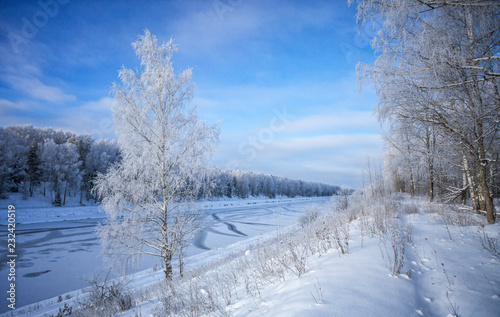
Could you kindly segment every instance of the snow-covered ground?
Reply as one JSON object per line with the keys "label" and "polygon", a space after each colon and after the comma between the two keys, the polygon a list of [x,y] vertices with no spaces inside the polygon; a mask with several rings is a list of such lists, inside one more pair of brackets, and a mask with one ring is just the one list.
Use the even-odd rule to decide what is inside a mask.
{"label": "snow-covered ground", "polygon": [[[308,272],[299,278],[290,274],[286,281],[279,283],[271,283],[262,289],[259,296],[246,296],[231,306],[231,314],[235,316],[302,316],[452,316],[456,313],[460,316],[500,316],[500,264],[499,259],[483,249],[479,241],[478,226],[449,228],[452,239],[450,241],[447,229],[435,215],[413,215],[408,218],[413,226],[413,246],[406,253],[404,274],[391,275],[381,254],[380,243],[377,238],[365,238],[361,248],[361,234],[356,227],[360,224],[355,222],[351,231],[350,254],[340,256],[335,249],[322,256],[313,256],[308,259]],[[497,237],[500,232],[500,226],[496,224],[487,228],[490,236]]]}
{"label": "snow-covered ground", "polygon": [[[49,200],[45,200],[41,197],[31,200],[22,200],[18,195],[11,195],[8,201],[1,201],[6,211],[9,203],[16,207],[16,232],[17,254],[16,277],[17,307],[19,307],[88,286],[87,280],[102,270],[101,245],[95,233],[95,225],[103,220],[104,215],[99,206],[80,206],[77,201],[68,200],[68,207],[52,207]],[[222,199],[197,203],[207,214],[208,223],[204,230],[198,235],[193,245],[186,250],[189,256],[219,248],[275,230],[280,226],[285,226],[295,223],[302,213],[303,209],[314,203],[322,203],[330,198],[301,198],[284,198],[271,199],[265,198],[253,198],[244,200],[232,199]],[[9,268],[7,264],[7,244],[1,243],[0,248],[0,276],[7,277]],[[145,256],[139,267],[133,269],[134,272],[158,266],[158,259]],[[0,312],[7,312],[7,302],[3,300],[0,304]],[[6,215],[2,220],[2,232],[6,233]],[[1,291],[5,292],[8,283],[2,283]]]}
{"label": "snow-covered ground", "polygon": [[[500,316],[500,264],[498,244],[500,236],[500,224],[482,226],[484,219],[467,211],[455,212],[444,206],[421,202],[399,201],[387,203],[366,202],[353,206],[347,215],[328,213],[332,206],[325,204],[320,208],[325,216],[308,226],[291,225],[192,256],[188,258],[187,277],[176,281],[178,297],[185,297],[185,301],[178,299],[175,304],[181,308],[184,303],[198,303],[193,309],[218,316],[452,316]],[[128,276],[126,287],[136,295],[133,308],[120,316],[157,316],[164,308],[161,298],[171,296],[164,288],[163,274],[161,270],[148,269]],[[55,298],[19,310],[13,315],[41,316],[55,314],[65,304],[76,307],[87,296],[81,290],[62,295],[61,303]],[[322,249],[326,239],[346,236],[345,255],[337,247]],[[343,235],[342,231],[325,233],[336,220],[343,224],[338,228],[348,228],[348,234]],[[280,270],[280,259],[272,257],[289,248],[292,252],[285,251],[288,260]],[[398,273],[394,273],[396,259],[403,259]],[[406,212],[386,212],[390,208],[400,209]],[[297,263],[305,265],[299,275]],[[294,251],[300,260],[289,257]],[[399,250],[405,257],[393,256]],[[383,215],[376,214],[378,209],[386,211]]]}

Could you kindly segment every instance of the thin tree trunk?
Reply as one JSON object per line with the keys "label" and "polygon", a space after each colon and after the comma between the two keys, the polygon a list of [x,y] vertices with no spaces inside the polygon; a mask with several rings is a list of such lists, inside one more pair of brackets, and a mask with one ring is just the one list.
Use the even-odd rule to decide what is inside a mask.
{"label": "thin tree trunk", "polygon": [[433,202],[434,198],[434,172],[433,165],[430,161],[430,158],[429,160],[428,166],[429,180],[428,186],[429,194],[429,202]]}
{"label": "thin tree trunk", "polygon": [[372,195],[373,196],[375,196],[375,191],[374,193],[373,185],[374,185],[372,180],[372,176],[370,163],[370,159],[368,157],[367,162],[368,174],[369,180],[369,184],[371,189]]}
{"label": "thin tree trunk", "polygon": [[184,264],[183,259],[183,251],[182,247],[179,251],[178,257],[179,263],[179,271],[180,277],[183,277]]}
{"label": "thin tree trunk", "polygon": [[463,156],[464,172],[466,173],[468,181],[469,187],[469,191],[471,199],[472,206],[474,211],[477,212],[479,211],[479,201],[478,201],[475,183],[472,177],[472,175],[469,168],[467,159],[465,155]]}
{"label": "thin tree trunk", "polygon": [[495,224],[495,208],[493,202],[492,195],[491,197],[487,177],[487,167],[488,161],[484,158],[486,158],[486,151],[484,145],[483,131],[483,127],[482,122],[478,122],[477,125],[478,134],[481,136],[477,141],[478,147],[478,159],[477,163],[478,167],[478,182],[480,194],[481,199],[487,214],[487,220],[489,224]]}
{"label": "thin tree trunk", "polygon": [[[489,172],[490,176],[489,174],[490,181],[489,183],[493,185],[489,186],[490,196],[493,197],[494,197],[494,191],[495,179],[494,174],[495,176],[494,169],[494,164],[490,163]],[[497,159],[498,161],[498,158]]]}
{"label": "thin tree trunk", "polygon": [[412,199],[415,195],[415,186],[413,174],[413,171],[410,165],[409,169],[410,177],[410,192]]}
{"label": "thin tree trunk", "polygon": [[[171,281],[173,276],[173,269],[171,263],[171,258],[172,258],[171,254],[165,254],[163,258],[165,266],[165,271],[164,269],[165,275],[166,282],[167,281]],[[168,252],[170,253],[171,252],[167,251]]]}
{"label": "thin tree trunk", "polygon": [[434,198],[434,173],[433,154],[435,149],[436,139],[436,135],[434,131],[430,131],[431,128],[427,127],[426,130],[426,136],[425,140],[427,151],[427,160],[429,180],[428,179],[429,202],[433,202]]}
{"label": "thin tree trunk", "polygon": [[[462,199],[462,204],[465,205],[467,201],[467,190],[468,186],[467,181],[467,172],[465,168],[466,167],[463,167],[462,172],[463,173],[462,178],[462,194],[461,201]],[[464,156],[464,160],[465,162],[465,158]]]}
{"label": "thin tree trunk", "polygon": [[478,181],[480,185],[480,193],[484,201],[486,212],[487,220],[489,224],[495,224],[495,218],[496,214],[495,209],[492,198],[490,194],[489,188],[486,177],[487,173],[485,164],[479,164]]}
{"label": "thin tree trunk", "polygon": [[67,193],[67,186],[66,184],[64,188],[64,192],[63,205],[65,206],[66,199]]}

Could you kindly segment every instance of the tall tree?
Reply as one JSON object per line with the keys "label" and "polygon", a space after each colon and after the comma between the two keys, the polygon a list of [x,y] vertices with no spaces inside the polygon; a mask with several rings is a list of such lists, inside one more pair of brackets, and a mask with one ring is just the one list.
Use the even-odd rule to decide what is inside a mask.
{"label": "tall tree", "polygon": [[[92,189],[94,186],[94,181],[96,177],[99,173],[105,174],[107,170],[121,159],[119,146],[117,142],[112,140],[99,140],[92,143],[90,150],[86,157],[85,162],[85,169],[83,175],[83,182]],[[97,196],[94,195],[94,199],[95,199],[97,203]],[[86,198],[89,199],[90,197]]]}
{"label": "tall tree", "polygon": [[430,125],[434,130],[449,137],[456,146],[453,153],[463,153],[473,164],[467,164],[468,171],[477,181],[469,186],[471,190],[477,192],[481,203],[479,208],[486,212],[489,223],[495,223],[495,209],[490,189],[492,180],[488,175],[488,165],[493,163],[494,141],[500,127],[500,96],[499,92],[500,78],[500,3],[491,1],[397,0],[380,1],[372,0],[358,0],[358,22],[363,23],[374,20],[383,21],[383,25],[372,43],[379,56],[373,65],[363,65],[359,68],[361,80],[370,79],[377,89],[378,101],[378,115],[380,120],[409,120]]}
{"label": "tall tree", "polygon": [[29,148],[28,157],[28,168],[27,172],[29,184],[29,194],[31,198],[34,193],[35,188],[40,184],[41,178],[41,171],[40,166],[41,162],[39,156],[39,148],[37,142],[33,142]]}
{"label": "tall tree", "polygon": [[118,74],[122,84],[113,84],[114,100],[113,114],[123,158],[121,162],[97,178],[96,188],[109,219],[108,225],[101,227],[100,234],[105,248],[114,259],[124,254],[136,259],[142,255],[147,254],[161,258],[165,266],[165,276],[168,281],[172,278],[172,258],[181,252],[186,240],[190,238],[201,218],[199,211],[192,204],[198,192],[199,182],[197,172],[204,164],[218,138],[219,130],[217,125],[209,126],[197,117],[196,107],[187,107],[193,96],[192,71],[188,69],[179,74],[175,73],[172,64],[172,58],[176,48],[171,40],[163,44],[159,45],[156,38],[148,30],[132,45],[141,61],[140,68],[137,72],[123,67]]}

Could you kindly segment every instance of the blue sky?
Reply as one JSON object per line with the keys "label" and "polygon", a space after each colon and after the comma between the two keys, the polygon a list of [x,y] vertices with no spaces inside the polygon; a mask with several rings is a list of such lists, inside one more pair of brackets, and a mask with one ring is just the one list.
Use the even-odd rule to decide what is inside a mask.
{"label": "blue sky", "polygon": [[379,134],[380,128],[371,113],[376,101],[373,91],[366,89],[360,97],[355,69],[356,62],[372,63],[375,55],[369,46],[371,29],[359,31],[355,21],[355,7],[348,8],[346,0],[336,1],[215,0],[195,1],[102,1],[50,0],[34,1],[1,0],[0,7],[0,126],[23,124],[66,129],[78,133],[88,133],[97,138],[115,138],[111,110],[112,100],[109,91],[121,67],[136,68],[140,64],[130,44],[147,28],[162,42],[173,38],[180,51],[174,57],[174,66],[177,72],[192,66],[196,88],[193,103],[198,105],[199,116],[209,122],[222,121],[220,141],[211,162],[222,168],[234,168],[333,184],[357,187],[361,184],[361,168],[367,156],[377,159],[381,156],[382,143]]}

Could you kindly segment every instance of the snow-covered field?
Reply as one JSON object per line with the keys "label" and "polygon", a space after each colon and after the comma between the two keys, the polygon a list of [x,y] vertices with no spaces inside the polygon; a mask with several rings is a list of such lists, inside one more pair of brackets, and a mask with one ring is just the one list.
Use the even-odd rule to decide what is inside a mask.
{"label": "snow-covered field", "polygon": [[[500,261],[499,248],[500,224],[482,226],[484,219],[467,211],[457,211],[445,206],[418,201],[396,200],[390,199],[381,201],[359,201],[346,211],[333,211],[329,202],[317,207],[321,217],[305,227],[298,225],[281,226],[265,233],[241,240],[232,244],[190,256],[185,278],[178,278],[169,288],[165,286],[163,270],[152,268],[126,277],[126,289],[134,295],[133,308],[119,316],[158,316],[175,307],[180,315],[249,316],[495,316],[500,316]],[[89,295],[81,290],[62,295],[61,302],[54,298],[17,310],[15,315],[38,316],[55,315],[64,304],[76,307]],[[188,308],[191,313],[187,313],[183,308]]]}

